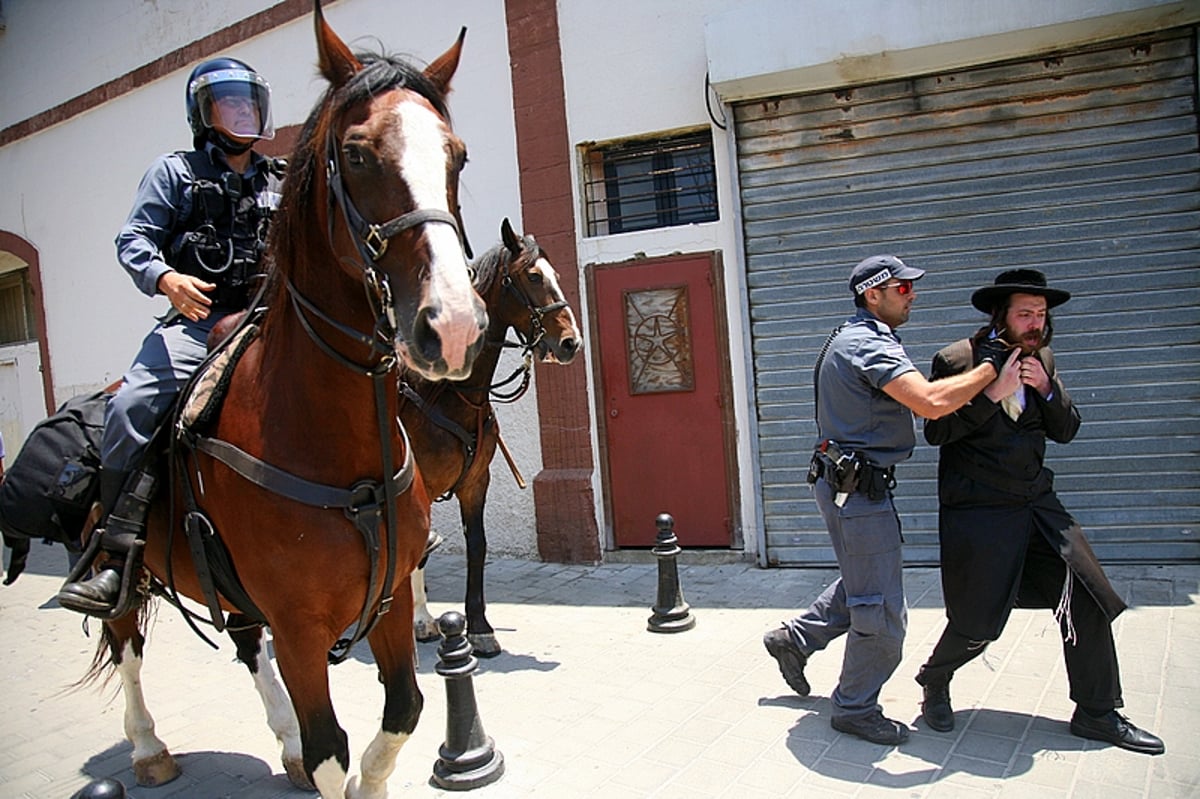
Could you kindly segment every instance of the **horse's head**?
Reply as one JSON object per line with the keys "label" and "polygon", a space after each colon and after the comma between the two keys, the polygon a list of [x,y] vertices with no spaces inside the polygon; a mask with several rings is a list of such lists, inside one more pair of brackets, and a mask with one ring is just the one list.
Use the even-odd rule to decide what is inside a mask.
{"label": "horse's head", "polygon": [[506,217],[501,224],[502,245],[499,251],[500,295],[496,301],[489,301],[489,310],[501,322],[521,333],[536,351],[541,361],[566,364],[572,361],[581,346],[581,336],[573,312],[561,288],[557,272],[532,236],[517,236]]}
{"label": "horse's head", "polygon": [[[312,314],[314,292],[348,276],[362,287],[351,292],[368,298],[376,317],[369,338],[428,380],[466,378],[482,345],[488,318],[482,301],[472,287],[463,248],[457,196],[459,173],[466,161],[466,147],[451,129],[445,100],[459,59],[465,28],[452,47],[422,71],[403,61],[382,55],[354,54],[326,24],[317,0],[315,10],[320,71],[331,85],[302,132],[296,163],[285,184],[285,229],[276,231],[275,242],[284,253],[277,261],[308,259],[325,262],[309,268],[304,292]],[[334,309],[321,309],[331,327],[347,327],[334,302]],[[323,272],[331,261],[340,267],[339,276]],[[312,254],[313,246],[333,257]]]}

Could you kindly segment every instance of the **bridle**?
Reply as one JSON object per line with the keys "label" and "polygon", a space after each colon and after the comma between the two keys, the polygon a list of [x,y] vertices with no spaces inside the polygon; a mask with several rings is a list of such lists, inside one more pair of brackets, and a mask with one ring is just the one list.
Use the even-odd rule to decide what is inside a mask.
{"label": "bridle", "polygon": [[[523,349],[523,361],[506,379],[489,385],[487,389],[493,400],[502,403],[513,403],[522,397],[527,390],[530,383],[532,367],[532,352],[545,336],[543,320],[544,316],[567,307],[569,303],[564,299],[542,306],[537,305],[515,279],[509,268],[509,262],[505,261],[502,268],[501,279],[502,290],[512,292],[525,307],[530,315],[530,325],[528,333],[513,327],[519,341],[513,343],[506,339],[499,343],[502,348]],[[522,381],[517,388],[507,393],[499,391],[520,377]],[[530,266],[542,256],[539,247],[538,254],[530,259]],[[521,271],[528,271],[528,265]]]}
{"label": "bridle", "polygon": [[[423,224],[436,223],[447,224],[453,229],[461,244],[464,240],[461,223],[455,214],[439,209],[416,209],[379,224],[368,222],[359,211],[347,192],[338,163],[334,134],[331,130],[327,136],[326,157],[326,172],[328,188],[327,237],[329,245],[333,250],[335,213],[339,211],[346,224],[359,256],[358,260],[342,256],[341,261],[359,270],[367,299],[375,318],[371,333],[364,333],[334,320],[301,294],[289,277],[286,287],[297,315],[305,332],[321,350],[343,366],[364,374],[387,373],[396,367],[395,340],[404,340],[397,327],[392,292],[387,274],[373,267],[387,251],[391,239],[403,232]],[[343,335],[363,345],[379,356],[379,360],[369,365],[358,364],[337,351],[317,332],[308,319],[308,315],[314,316]]]}

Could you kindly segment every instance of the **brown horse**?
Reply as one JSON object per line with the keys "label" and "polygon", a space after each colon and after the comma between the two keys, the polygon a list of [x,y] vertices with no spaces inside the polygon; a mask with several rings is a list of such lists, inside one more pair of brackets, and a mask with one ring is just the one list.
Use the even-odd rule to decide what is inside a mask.
{"label": "brown horse", "polygon": [[[482,345],[487,313],[471,284],[457,221],[457,184],[466,149],[450,129],[445,102],[464,36],[423,71],[386,55],[353,54],[324,21],[319,0],[314,0],[319,69],[330,85],[302,128],[268,243],[272,269],[266,294],[268,310],[231,379],[220,417],[194,444],[190,472],[176,481],[172,501],[155,504],[149,522],[143,562],[155,580],[178,593],[232,614],[228,626],[263,695],[269,722],[282,744],[285,767],[294,784],[315,786],[324,799],[385,797],[396,754],[416,726],[423,702],[415,677],[410,574],[421,558],[428,536],[430,499],[397,419],[399,363],[429,379],[465,377]],[[327,667],[365,633],[386,692],[380,730],[362,757],[361,774],[348,782],[349,747],[331,704]],[[122,679],[136,779],[145,786],[173,779],[179,771],[143,705],[139,677],[144,640],[136,612],[105,623],[106,654]],[[191,558],[179,495],[193,496],[223,547],[247,602],[211,597]],[[291,699],[281,691],[259,644],[261,629],[233,630],[248,617],[271,627],[278,666]]]}
{"label": "brown horse", "polygon": [[[409,379],[400,419],[409,433],[427,487],[434,496],[458,499],[467,552],[468,570],[465,601],[468,636],[476,655],[495,656],[501,651],[485,612],[483,579],[487,547],[484,528],[484,509],[490,481],[489,467],[501,437],[491,401],[516,401],[528,385],[533,352],[542,362],[566,364],[574,360],[582,340],[573,312],[560,288],[557,272],[532,236],[516,236],[506,218],[501,225],[502,242],[473,262],[475,290],[484,298],[490,320],[485,345],[468,378],[452,384]],[[412,575],[416,606],[414,624],[419,640],[434,640],[440,634],[425,604],[423,568]],[[493,381],[504,346],[523,347],[525,364],[499,387]],[[510,346],[506,340],[510,329],[516,332],[521,342]],[[513,389],[506,385],[520,376],[524,381]]]}

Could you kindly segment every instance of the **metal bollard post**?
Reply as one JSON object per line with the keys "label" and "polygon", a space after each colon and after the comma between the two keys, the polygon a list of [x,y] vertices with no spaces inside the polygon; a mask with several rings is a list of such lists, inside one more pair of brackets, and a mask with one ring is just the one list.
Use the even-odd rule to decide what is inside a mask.
{"label": "metal bollard post", "polygon": [[674,519],[664,512],[655,519],[658,532],[653,553],[658,559],[658,586],[657,603],[652,609],[653,613],[648,622],[648,631],[665,633],[685,631],[694,628],[696,621],[682,595],[679,581],[676,557],[681,551],[673,531]]}
{"label": "metal bollard post", "polygon": [[465,635],[466,621],[462,614],[450,610],[439,617],[438,626],[444,640],[438,650],[439,660],[435,670],[446,679],[447,713],[446,741],[439,749],[439,756],[433,767],[432,783],[448,790],[469,790],[491,784],[504,774],[503,755],[495,749],[493,740],[485,734],[478,713],[472,676],[479,663],[472,653],[472,647]]}

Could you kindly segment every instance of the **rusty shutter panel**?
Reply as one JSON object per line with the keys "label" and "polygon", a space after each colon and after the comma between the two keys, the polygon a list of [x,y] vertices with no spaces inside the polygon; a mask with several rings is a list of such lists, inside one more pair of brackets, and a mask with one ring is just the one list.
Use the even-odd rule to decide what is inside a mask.
{"label": "rusty shutter panel", "polygon": [[[827,331],[853,311],[845,279],[852,264],[871,253],[892,252],[930,272],[920,283],[912,318],[900,331],[913,361],[926,373],[935,350],[983,325],[984,318],[970,306],[969,295],[1006,268],[1036,267],[1075,298],[1054,312],[1055,348],[1060,371],[1085,420],[1078,438],[1066,447],[1051,444],[1047,459],[1064,502],[1083,524],[1102,559],[1123,562],[1200,560],[1200,278],[1200,158],[1198,154],[1194,30],[1178,29],[1081,50],[868,86],[745,102],[734,107],[753,352],[759,473],[768,562],[783,565],[827,565],[836,562],[804,476],[813,440],[811,369]],[[919,434],[914,458],[898,467],[897,503],[904,524],[906,562],[925,565],[937,562],[936,452]]]}

